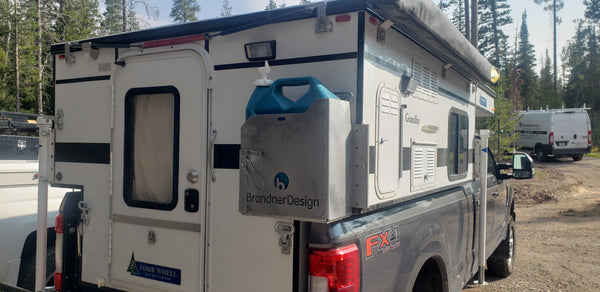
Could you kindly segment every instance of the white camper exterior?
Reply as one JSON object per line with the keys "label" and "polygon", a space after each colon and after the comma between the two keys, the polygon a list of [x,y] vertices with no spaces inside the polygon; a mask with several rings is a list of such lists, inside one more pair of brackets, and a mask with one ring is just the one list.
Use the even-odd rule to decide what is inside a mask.
{"label": "white camper exterior", "polygon": [[[488,87],[496,70],[461,37],[450,42],[443,29],[450,29],[452,38],[461,35],[444,22],[421,26],[423,19],[413,14],[413,6],[437,20],[443,14],[428,2],[408,1],[408,7],[397,7],[390,1],[335,1],[141,31],[53,46],[55,55],[56,91],[55,151],[52,184],[81,189],[81,222],[77,221],[79,280],[63,282],[63,290],[104,288],[131,291],[303,291],[309,288],[305,247],[310,239],[307,221],[322,226],[363,214],[372,214],[381,208],[450,190],[463,194],[463,186],[475,182],[475,161],[480,152],[475,136],[475,116],[492,115],[494,92]],[[311,187],[323,184],[308,180],[302,194],[264,194],[250,203],[271,205],[255,207],[248,204],[248,184],[266,192],[282,183],[276,169],[270,169],[263,162],[274,156],[274,151],[289,151],[287,140],[304,129],[281,135],[279,147],[247,149],[246,138],[251,124],[262,117],[246,117],[245,112],[256,83],[310,75],[340,98],[328,100],[329,108],[340,109],[336,126],[323,134],[335,147],[286,154],[301,159],[320,154],[346,169],[325,168],[329,190],[338,197],[325,197],[331,204],[309,198]],[[499,209],[491,209],[490,230],[499,236],[490,241],[488,257],[505,237],[511,196],[499,183],[494,194]],[[471,261],[452,270],[451,290],[463,285],[472,275],[476,260],[460,246],[454,248]],[[275,204],[308,209],[328,206],[330,213],[282,212]],[[319,110],[312,107],[304,113],[273,113],[276,121],[290,121]],[[247,45],[261,43],[271,55],[254,58]],[[379,287],[366,276],[361,284],[364,292]],[[461,244],[473,243],[473,232],[457,235]],[[458,194],[465,212],[472,212],[472,202]],[[267,77],[259,75],[258,70],[267,60],[271,69]],[[494,228],[494,211],[498,215],[499,228]],[[285,96],[295,101],[294,93],[284,91]],[[289,177],[291,187],[298,177]],[[363,256],[366,250],[357,242]],[[473,188],[464,188],[473,196]],[[472,218],[465,226],[474,226]]]}
{"label": "white camper exterior", "polygon": [[592,131],[590,120],[587,111],[590,108],[572,108],[570,109],[556,109],[525,111],[519,113],[520,119],[516,129],[520,134],[517,145],[521,145],[524,150],[528,150],[535,154],[538,161],[544,161],[548,156],[555,157],[572,157],[575,161],[582,160],[583,154],[591,152]]}

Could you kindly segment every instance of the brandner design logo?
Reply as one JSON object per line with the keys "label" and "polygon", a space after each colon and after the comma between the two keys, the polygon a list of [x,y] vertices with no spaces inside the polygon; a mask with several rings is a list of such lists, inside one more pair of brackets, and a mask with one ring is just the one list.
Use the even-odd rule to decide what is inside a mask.
{"label": "brandner design logo", "polygon": [[288,176],[284,173],[283,172],[279,172],[275,177],[274,180],[274,184],[277,189],[281,190],[285,190],[288,188],[289,184],[289,180]]}
{"label": "brandner design logo", "polygon": [[[290,194],[284,195],[262,194],[253,194],[249,192],[246,195],[246,203],[249,204],[272,205],[303,207],[309,210],[316,208],[320,208],[320,203],[319,199],[313,198],[307,195]],[[275,175],[273,183],[277,191],[284,191],[289,187],[290,181],[288,176],[284,172],[280,172]]]}

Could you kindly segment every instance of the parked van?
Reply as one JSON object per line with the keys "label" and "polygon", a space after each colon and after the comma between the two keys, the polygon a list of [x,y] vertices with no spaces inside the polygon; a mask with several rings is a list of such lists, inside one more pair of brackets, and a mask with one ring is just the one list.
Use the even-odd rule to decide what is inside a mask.
{"label": "parked van", "polygon": [[590,108],[572,108],[570,109],[552,109],[528,111],[519,112],[521,118],[516,130],[521,134],[517,144],[522,146],[522,149],[530,151],[535,154],[538,161],[544,161],[548,157],[570,157],[577,162],[583,158],[583,154],[590,153],[592,142],[592,133],[590,120],[587,111]]}

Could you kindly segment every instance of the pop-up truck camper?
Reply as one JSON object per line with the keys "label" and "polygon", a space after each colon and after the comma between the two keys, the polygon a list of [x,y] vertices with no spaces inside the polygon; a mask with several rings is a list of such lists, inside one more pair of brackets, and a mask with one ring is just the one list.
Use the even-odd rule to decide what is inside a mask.
{"label": "pop-up truck camper", "polygon": [[486,147],[489,130],[476,131],[476,118],[493,115],[494,93],[489,86],[498,79],[497,71],[458,31],[430,0],[345,0],[314,3],[249,14],[168,26],[54,45],[55,69],[55,115],[38,122],[48,135],[41,140],[53,146],[46,155],[49,184],[80,189],[66,196],[58,217],[55,284],[62,291],[458,291],[478,272],[486,272],[506,276],[512,272],[514,263],[514,205],[511,178],[531,178],[533,164],[526,154],[516,154],[508,173],[502,173]]}

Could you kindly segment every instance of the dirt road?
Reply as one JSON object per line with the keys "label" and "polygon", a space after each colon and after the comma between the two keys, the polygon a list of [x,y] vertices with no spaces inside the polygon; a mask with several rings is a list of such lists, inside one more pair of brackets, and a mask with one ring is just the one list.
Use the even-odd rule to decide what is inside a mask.
{"label": "dirt road", "polygon": [[488,286],[468,285],[463,291],[473,292],[480,291],[600,291],[600,159],[586,157],[577,163],[570,159],[557,159],[542,163],[536,162],[536,179],[520,181],[511,181],[515,188],[517,202],[516,209],[517,232],[515,272],[506,279],[486,278]]}

